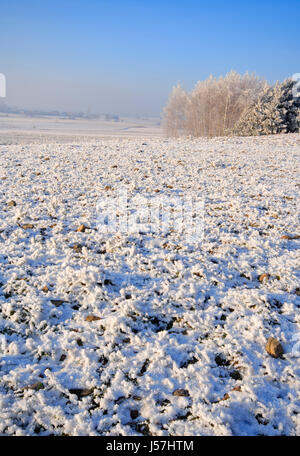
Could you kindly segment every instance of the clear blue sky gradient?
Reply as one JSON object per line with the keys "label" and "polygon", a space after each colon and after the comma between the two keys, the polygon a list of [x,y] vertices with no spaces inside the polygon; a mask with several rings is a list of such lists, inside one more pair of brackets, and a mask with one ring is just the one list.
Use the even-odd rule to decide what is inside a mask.
{"label": "clear blue sky gradient", "polygon": [[218,76],[234,69],[240,72],[254,72],[272,82],[300,72],[300,0],[243,0],[212,1],[190,0],[25,0],[0,0],[0,72],[5,74],[7,79],[7,102],[20,106],[50,109],[83,110],[122,114],[159,115],[173,85],[180,81],[187,90],[191,89],[198,80],[207,78],[211,74]]}

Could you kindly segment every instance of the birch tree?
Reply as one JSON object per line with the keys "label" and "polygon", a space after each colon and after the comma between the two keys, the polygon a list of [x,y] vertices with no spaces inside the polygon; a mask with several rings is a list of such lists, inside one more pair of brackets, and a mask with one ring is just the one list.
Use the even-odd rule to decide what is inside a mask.
{"label": "birch tree", "polygon": [[168,102],[163,112],[163,127],[165,132],[167,136],[171,136],[176,137],[184,134],[186,126],[186,112],[188,96],[179,83],[173,88],[169,97]]}
{"label": "birch tree", "polygon": [[199,81],[190,93],[186,93],[179,85],[173,89],[164,112],[164,123],[165,133],[170,136],[189,135],[196,137],[204,136],[208,137],[217,136],[223,136],[231,134],[235,125],[239,120],[242,114],[257,98],[263,89],[265,82],[261,79],[254,75],[249,74],[240,75],[233,70],[224,77],[217,79],[211,76],[204,81]]}

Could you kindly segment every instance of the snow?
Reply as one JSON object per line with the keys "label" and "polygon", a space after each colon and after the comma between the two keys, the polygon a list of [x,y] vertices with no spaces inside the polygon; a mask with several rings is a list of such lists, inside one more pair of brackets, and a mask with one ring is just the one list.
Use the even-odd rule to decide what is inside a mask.
{"label": "snow", "polygon": [[[0,194],[1,202],[0,237],[0,435],[13,435],[296,435],[300,433],[300,360],[294,348],[300,333],[299,304],[299,239],[281,239],[283,235],[299,235],[298,209],[300,136],[296,135],[267,137],[196,139],[167,139],[153,136],[85,137],[75,136],[60,143],[53,132],[44,139],[18,136],[15,142],[0,140]],[[166,197],[179,190],[188,195],[199,191],[205,201],[203,240],[191,242],[180,232],[167,230],[161,237],[156,233],[104,233],[99,229],[97,207],[98,200],[116,196],[122,184],[130,195],[154,196],[157,189]],[[283,358],[273,359],[265,350],[266,341],[272,335],[284,345]],[[177,389],[188,390],[188,396],[173,395]],[[75,231],[82,223],[88,227],[83,233]],[[88,315],[98,316],[101,320],[85,321]],[[264,272],[270,277],[262,282],[257,279]],[[32,223],[34,228],[22,229],[24,223]],[[131,410],[138,410],[137,418],[131,418]],[[12,199],[17,205],[7,206]]]}
{"label": "snow", "polygon": [[90,119],[79,118],[73,119],[63,118],[55,116],[31,117],[18,114],[6,114],[0,112],[0,129],[1,139],[9,144],[22,141],[23,143],[42,142],[58,142],[60,143],[73,142],[74,135],[82,141],[91,141],[95,137],[99,137],[120,136],[124,137],[129,136],[161,136],[160,119],[155,117],[149,118],[138,118],[122,117],[118,121],[110,120],[106,120],[102,118]]}

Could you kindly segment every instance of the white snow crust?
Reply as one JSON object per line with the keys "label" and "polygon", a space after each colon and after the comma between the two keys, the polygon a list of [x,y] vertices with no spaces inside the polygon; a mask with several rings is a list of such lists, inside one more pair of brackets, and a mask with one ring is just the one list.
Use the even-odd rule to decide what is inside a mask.
{"label": "white snow crust", "polygon": [[[294,347],[300,338],[299,239],[282,239],[283,235],[299,235],[299,135],[281,135],[271,137],[196,139],[175,139],[131,137],[76,139],[63,144],[39,141],[0,145],[0,435],[299,435],[300,431],[300,355]],[[126,185],[130,194],[169,194],[173,191],[201,192],[205,203],[203,242],[190,243],[178,232],[169,232],[162,237],[149,233],[118,233],[105,235],[97,229],[97,201],[108,196],[113,197],[120,185]],[[285,350],[282,358],[272,358],[264,348],[270,335],[279,340]],[[89,228],[83,232],[75,231],[82,223]],[[101,318],[95,321],[85,321],[90,314]],[[182,396],[172,394],[179,389],[186,390]],[[269,274],[266,280],[257,280],[261,274]],[[29,222],[34,228],[23,229]]]}

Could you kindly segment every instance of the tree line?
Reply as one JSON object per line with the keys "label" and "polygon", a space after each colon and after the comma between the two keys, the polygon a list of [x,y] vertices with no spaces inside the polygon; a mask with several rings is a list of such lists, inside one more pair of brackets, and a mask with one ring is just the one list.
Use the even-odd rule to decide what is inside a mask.
{"label": "tree line", "polygon": [[186,92],[179,84],[173,88],[163,112],[163,127],[166,135],[176,137],[180,136],[207,137],[235,135],[242,135],[246,136],[266,134],[300,132],[300,98],[295,91],[296,81],[288,79],[282,83],[277,83],[271,87],[264,79],[252,74],[246,73],[242,76],[233,70],[225,76],[217,79],[211,75],[206,81],[199,81],[190,93]]}

